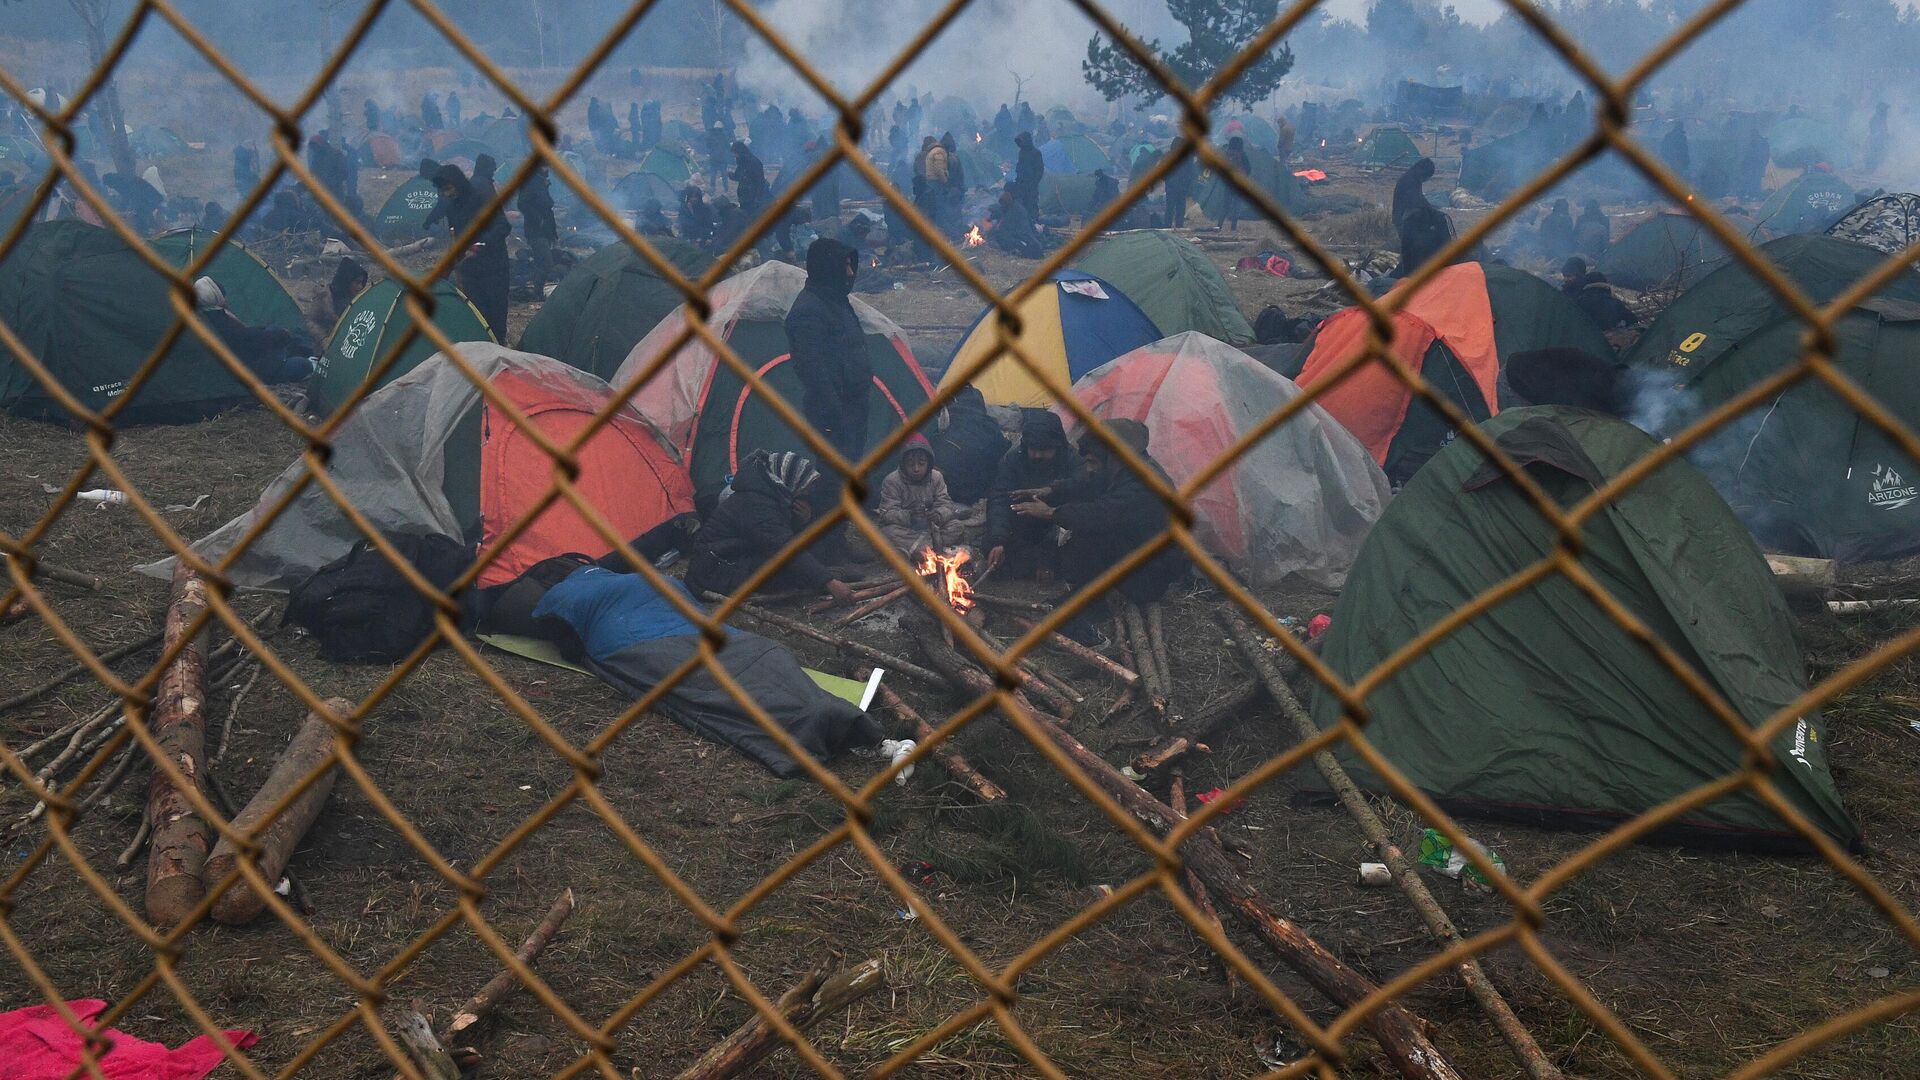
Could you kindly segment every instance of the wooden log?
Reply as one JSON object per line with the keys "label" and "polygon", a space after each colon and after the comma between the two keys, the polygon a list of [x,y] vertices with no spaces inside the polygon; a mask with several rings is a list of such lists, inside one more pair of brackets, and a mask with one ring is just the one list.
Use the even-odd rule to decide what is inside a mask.
{"label": "wooden log", "polygon": [[1157,601],[1147,606],[1144,613],[1149,644],[1154,654],[1154,666],[1161,683],[1161,689],[1169,704],[1169,708],[1173,708],[1173,683],[1171,663],[1163,629],[1164,604]]}
{"label": "wooden log", "polygon": [[4,613],[0,613],[0,623],[10,623],[18,621],[34,614],[34,610],[25,597],[20,596],[7,606]]}
{"label": "wooden log", "polygon": [[[176,567],[164,633],[165,648],[180,650],[162,675],[148,722],[161,754],[201,790],[200,775],[204,762],[204,727],[206,699],[206,655],[203,635],[188,636],[188,629],[207,607],[206,584],[183,562]],[[174,926],[198,905],[205,893],[202,873],[211,842],[211,829],[162,769],[155,767],[150,781],[147,812],[153,826],[144,903],[149,919],[158,926]]]}
{"label": "wooden log", "polygon": [[[994,802],[1006,798],[1005,791],[983,775],[962,755],[953,747],[950,740],[935,747],[931,754],[948,772],[974,792],[983,802]],[[917,740],[924,743],[934,736],[934,729],[894,691],[883,684],[878,691],[878,701],[912,726]]]}
{"label": "wooden log", "polygon": [[[454,1014],[439,1034],[443,1043],[450,1043],[481,1022],[490,1011],[520,985],[519,977],[509,968],[499,973]],[[557,897],[535,929],[515,951],[515,957],[521,964],[530,966],[551,941],[575,908],[575,897],[569,886]]]}
{"label": "wooden log", "polygon": [[1120,613],[1137,667],[1147,688],[1144,700],[1159,722],[1164,726],[1168,720],[1168,693],[1163,674],[1157,669],[1157,658],[1152,648],[1143,614],[1137,606],[1121,597],[1118,601]]}
{"label": "wooden log", "polygon": [[[1085,700],[1069,687],[1061,689],[1045,679],[1039,670],[1024,659],[1015,666],[1023,692],[1039,699],[1045,706],[1047,710],[1064,719],[1071,720],[1077,709],[1077,703]],[[1004,654],[1007,649],[1007,644],[985,630],[978,630],[982,640],[997,652]]]}
{"label": "wooden log", "polygon": [[[257,863],[260,873],[270,885],[278,882],[295,848],[320,814],[335,781],[333,728],[320,713],[309,712],[261,787],[232,820],[234,830],[253,835],[261,850]],[[210,908],[213,919],[232,926],[252,921],[265,909],[266,899],[244,878],[221,895]],[[217,884],[233,872],[243,854],[224,836],[217,841],[202,873],[207,885]],[[324,766],[324,773],[272,820],[266,815],[310,774]],[[324,703],[336,715],[348,715],[353,707],[346,699],[332,698]]]}
{"label": "wooden log", "polygon": [[[806,637],[899,674],[916,679],[930,686],[944,687],[948,682],[937,674],[921,666],[863,643],[839,637],[800,621],[765,609],[754,604],[742,604],[737,610],[769,625]],[[715,603],[722,599],[714,594],[707,594],[706,599]]]}
{"label": "wooden log", "polygon": [[[1332,752],[1323,750],[1311,758],[1388,869],[1435,939],[1445,949],[1462,941],[1457,928],[1421,878],[1417,868],[1391,839],[1386,826]],[[1476,958],[1470,957],[1454,967],[1464,986],[1499,1032],[1530,1080],[1561,1080],[1563,1074],[1553,1065],[1489,979]],[[1227,610],[1219,615],[1224,627],[1236,642],[1297,736],[1305,740],[1319,736],[1320,730],[1293,693],[1274,657],[1261,645],[1265,636],[1237,611]]]}
{"label": "wooden log", "polygon": [[[1058,632],[1051,632],[1047,639],[1049,643],[1113,677],[1129,687],[1135,684],[1140,678],[1139,674],[1094,650]],[[1030,619],[1017,617],[1013,620],[1024,629],[1030,631],[1038,624]]]}
{"label": "wooden log", "polygon": [[[1224,935],[1224,928],[1206,887],[1192,868],[1188,867],[1184,871],[1187,891],[1210,925]],[[1169,797],[1170,806],[1177,813],[1184,815],[1187,807],[1183,774],[1177,767],[1172,774]],[[1231,966],[1223,964],[1225,978],[1230,996],[1238,986],[1238,976]]]}
{"label": "wooden log", "polygon": [[1041,614],[1052,613],[1054,605],[1049,603],[1022,600],[990,594],[982,593],[976,590],[974,598],[978,603],[1003,610]]}
{"label": "wooden log", "polygon": [[416,1008],[402,1011],[389,1017],[388,1022],[414,1065],[429,1080],[459,1080],[460,1074],[459,1068],[438,1040],[425,1016]]}
{"label": "wooden log", "polygon": [[1790,598],[1820,598],[1836,585],[1836,569],[1833,560],[1790,556],[1770,553],[1764,556],[1777,585]]}
{"label": "wooden log", "polygon": [[36,560],[32,576],[46,578],[89,591],[98,591],[104,586],[101,578],[40,559]]}
{"label": "wooden log", "polygon": [[[774,1008],[796,1030],[802,1032],[884,985],[884,971],[879,960],[871,959],[828,977],[824,969],[813,972],[780,997]],[[772,1024],[757,1014],[676,1076],[676,1080],[724,1080],[746,1072],[786,1044]]]}
{"label": "wooden log", "polygon": [[908,594],[907,585],[899,585],[893,589],[871,600],[834,622],[835,627],[846,627],[869,615],[882,610]]}
{"label": "wooden log", "polygon": [[[873,599],[889,593],[901,587],[899,579],[889,579],[878,584],[863,586],[849,586],[852,590],[851,599],[856,602]],[[830,597],[808,604],[807,613],[816,615],[822,614],[834,607],[837,602]]]}
{"label": "wooden log", "polygon": [[[1367,998],[1377,989],[1369,980],[1341,962],[1294,923],[1274,913],[1256,889],[1242,877],[1223,850],[1205,833],[1190,838],[1178,849],[1182,860],[1246,927],[1271,948],[1280,959],[1335,1003],[1348,1008]],[[1135,818],[1163,836],[1186,820],[1083,745],[1043,713],[1029,712],[1039,730],[1089,778]],[[1398,1003],[1390,1003],[1373,1012],[1364,1023],[1406,1080],[1461,1080],[1461,1075],[1428,1037],[1429,1025]],[[930,662],[964,693],[983,694],[993,686],[985,673],[970,665],[934,633],[917,633],[915,638]]]}

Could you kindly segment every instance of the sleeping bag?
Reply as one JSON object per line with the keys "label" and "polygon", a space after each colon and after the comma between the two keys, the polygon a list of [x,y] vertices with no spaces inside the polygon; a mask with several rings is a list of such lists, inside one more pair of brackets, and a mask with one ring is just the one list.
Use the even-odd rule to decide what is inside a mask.
{"label": "sleeping bag", "polygon": [[[533,611],[542,628],[561,622],[597,677],[638,700],[699,651],[699,630],[642,576],[612,572],[597,566],[582,566],[546,592]],[[858,708],[818,687],[784,645],[730,627],[718,661],[747,695],[816,760],[826,762],[848,748],[877,745],[884,736],[878,724]],[[679,682],[660,702],[659,710],[692,731],[737,750],[783,779],[804,775],[801,766],[755,721],[703,666]]]}

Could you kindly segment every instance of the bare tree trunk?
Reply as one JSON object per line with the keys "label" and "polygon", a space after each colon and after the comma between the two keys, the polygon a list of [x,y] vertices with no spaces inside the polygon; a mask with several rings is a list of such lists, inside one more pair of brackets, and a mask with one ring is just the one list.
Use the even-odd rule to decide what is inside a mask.
{"label": "bare tree trunk", "polygon": [[[185,795],[156,763],[150,782],[147,811],[153,827],[145,901],[148,917],[158,926],[174,926],[199,904],[205,892],[201,874],[209,852],[211,831]],[[147,719],[161,754],[179,768],[190,783],[204,791],[204,718],[207,678],[204,636],[196,634],[178,653],[162,675]],[[170,649],[183,639],[207,604],[206,584],[183,562],[176,568],[165,628],[165,646]]]}
{"label": "bare tree trunk", "polygon": [[[129,177],[136,176],[135,158],[127,134],[125,120],[117,88],[110,78],[102,87],[98,96],[103,125],[106,129],[104,141],[115,170]],[[108,0],[69,0],[85,26],[90,63],[96,70],[105,63],[107,47],[105,26],[108,18]]]}

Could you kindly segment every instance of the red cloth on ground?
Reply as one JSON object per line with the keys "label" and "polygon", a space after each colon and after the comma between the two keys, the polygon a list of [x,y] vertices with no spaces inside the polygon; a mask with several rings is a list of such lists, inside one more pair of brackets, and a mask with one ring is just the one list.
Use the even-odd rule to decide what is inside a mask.
{"label": "red cloth on ground", "polygon": [[[0,1080],[65,1080],[82,1061],[83,1038],[74,1032],[52,1006],[41,1005],[0,1014]],[[141,1040],[111,1028],[103,1034],[113,1045],[98,1062],[103,1073],[113,1080],[201,1080],[226,1060],[211,1036],[202,1035],[172,1050],[161,1044]],[[106,1003],[95,998],[66,1002],[82,1023],[88,1025],[106,1009]],[[245,1048],[258,1042],[257,1034],[236,1030],[223,1033],[236,1047]]]}

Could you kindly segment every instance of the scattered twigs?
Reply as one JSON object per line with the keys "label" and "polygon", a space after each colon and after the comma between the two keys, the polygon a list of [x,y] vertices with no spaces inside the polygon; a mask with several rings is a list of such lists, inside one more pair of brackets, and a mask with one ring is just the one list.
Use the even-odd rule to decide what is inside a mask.
{"label": "scattered twigs", "polygon": [[[1205,885],[1193,869],[1189,866],[1184,872],[1187,890],[1204,916],[1213,928],[1224,933],[1224,928]],[[1186,801],[1184,777],[1180,769],[1176,768],[1172,772],[1169,800],[1172,809],[1179,814],[1186,815]],[[1230,965],[1222,965],[1230,997],[1238,987],[1238,977]]]}
{"label": "scattered twigs", "polygon": [[1198,711],[1191,717],[1181,733],[1165,737],[1135,758],[1131,766],[1139,773],[1151,773],[1201,747],[1218,732],[1236,722],[1258,705],[1266,692],[1258,683],[1242,687],[1239,691]]}
{"label": "scattered twigs", "polygon": [[[1294,923],[1274,913],[1260,894],[1247,882],[1209,833],[1192,836],[1178,849],[1182,859],[1217,898],[1288,965],[1335,1003],[1349,1008],[1366,999],[1378,989],[1369,980],[1340,961]],[[1185,820],[1086,747],[1045,714],[1027,710],[1039,731],[1126,811],[1154,831],[1165,835]],[[1460,1080],[1461,1075],[1428,1037],[1429,1025],[1397,1002],[1380,1006],[1363,1021],[1406,1080]],[[930,662],[950,678],[959,692],[981,694],[991,690],[993,682],[932,632],[918,632],[915,638]]]}
{"label": "scattered twigs", "polygon": [[[335,780],[333,728],[322,714],[310,712],[251,800],[230,821],[235,831],[253,835],[260,850],[256,866],[268,883],[278,882],[297,845],[321,812]],[[265,908],[265,899],[244,879],[226,891],[211,905],[212,917],[231,926],[249,922]],[[233,873],[244,854],[224,835],[215,845],[206,862],[202,878],[210,885],[219,883]],[[307,786],[278,815],[269,819],[267,815],[316,770],[323,770],[320,778]],[[330,711],[341,715],[351,711],[351,702],[336,697],[324,703]]]}
{"label": "scattered twigs", "polygon": [[[1414,866],[1390,837],[1384,823],[1331,751],[1323,750],[1313,756],[1313,762],[1367,838],[1438,943],[1445,949],[1460,944],[1462,939],[1453,922],[1428,889]],[[1472,997],[1497,1028],[1531,1080],[1559,1080],[1563,1074],[1550,1062],[1475,959],[1469,956],[1454,968]],[[1262,645],[1264,636],[1237,611],[1227,610],[1220,616],[1229,636],[1234,639],[1294,731],[1303,739],[1316,738],[1321,732],[1292,691],[1275,660]]]}
{"label": "scattered twigs", "polygon": [[[748,603],[739,606],[739,611],[771,626],[806,637],[899,674],[918,680],[931,686],[944,687],[947,680],[924,667],[862,643],[834,635],[803,622],[768,610],[755,604]],[[717,602],[723,598],[708,593],[706,600]]]}
{"label": "scattered twigs", "polygon": [[151,832],[151,818],[143,812],[139,825],[133,838],[123,851],[116,858],[116,866],[122,870],[130,868],[146,845]]}
{"label": "scattered twigs", "polygon": [[[993,802],[1006,798],[1006,792],[983,775],[953,746],[950,739],[931,750],[932,755],[948,772],[974,792],[984,802]],[[882,685],[877,693],[879,702],[913,727],[916,740],[924,742],[932,738],[935,730],[891,688]]]}
{"label": "scattered twigs", "polygon": [[[77,663],[62,670],[49,680],[0,702],[0,712],[9,711],[37,700],[70,680],[89,672],[89,666]],[[99,662],[109,664],[135,652],[148,648],[163,641],[164,630],[155,632],[98,654]]]}
{"label": "scattered twigs", "polygon": [[884,609],[908,594],[908,586],[902,584],[882,594],[835,621],[835,627],[846,627],[869,615]]}
{"label": "scattered twigs", "polygon": [[242,665],[253,664],[253,669],[247,680],[239,689],[231,699],[216,748],[210,759],[211,763],[215,765],[222,761],[229,746],[241,706],[265,670],[258,662],[257,658],[250,658],[242,661]]}
{"label": "scattered twigs", "polygon": [[[814,971],[780,997],[774,1008],[794,1030],[802,1032],[884,985],[884,972],[879,959],[870,959],[829,977],[824,968]],[[763,1016],[756,1014],[677,1076],[675,1080],[721,1080],[743,1074],[785,1045],[777,1029]]]}
{"label": "scattered twigs", "polygon": [[[176,569],[165,627],[165,643],[179,650],[161,678],[149,722],[160,752],[196,785],[204,766],[204,725],[207,661],[201,634],[188,641],[189,631],[207,605],[206,584],[183,562]],[[163,769],[155,767],[149,784],[148,815],[154,824],[145,901],[148,917],[158,926],[173,926],[193,910],[204,896],[202,872],[211,841],[209,827]]]}

